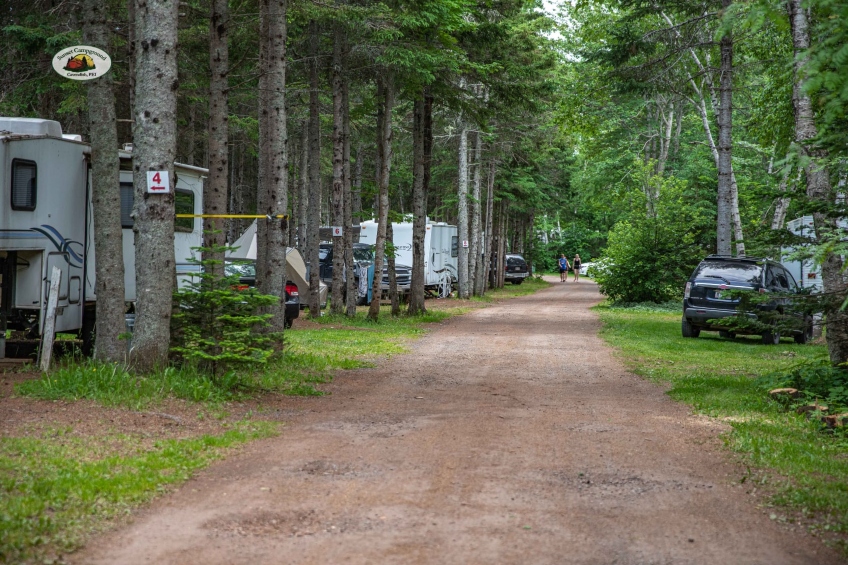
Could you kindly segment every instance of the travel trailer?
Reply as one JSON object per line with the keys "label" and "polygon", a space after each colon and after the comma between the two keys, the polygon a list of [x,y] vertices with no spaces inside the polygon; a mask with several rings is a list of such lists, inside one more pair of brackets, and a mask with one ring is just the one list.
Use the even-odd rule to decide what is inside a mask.
{"label": "travel trailer", "polygon": [[[60,123],[51,120],[0,117],[0,329],[24,330],[33,338],[43,330],[52,268],[57,266],[62,274],[55,327],[58,332],[80,331],[84,323],[93,324],[95,293],[94,221],[88,158],[91,150],[78,136],[63,134]],[[135,261],[132,210],[134,197],[130,146],[120,150],[120,181],[121,213],[126,295],[127,303],[135,300]],[[177,213],[201,214],[203,182],[208,170],[175,163]],[[202,223],[199,218],[175,220],[175,255],[178,279],[200,268],[188,261],[202,242]]]}
{"label": "travel trailer", "polygon": [[[813,292],[820,292],[822,288],[821,267],[811,259],[790,259],[791,254],[795,248],[789,247],[782,249],[783,263],[801,287],[811,288]],[[815,238],[813,216],[802,216],[786,223],[786,228],[795,235],[806,238]],[[848,230],[848,221],[844,220],[837,221],[837,226],[844,230]]]}
{"label": "travel trailer", "polygon": [[[435,291],[444,294],[443,290],[450,292],[449,287],[456,281],[457,273],[458,244],[457,227],[443,222],[432,222],[428,220],[425,227],[424,250],[425,261],[424,266],[425,289]],[[413,265],[412,243],[413,239],[413,224],[410,222],[392,223],[393,235],[393,242],[397,254],[395,259],[398,264]],[[375,245],[378,225],[375,221],[367,221],[360,224],[360,242]]]}

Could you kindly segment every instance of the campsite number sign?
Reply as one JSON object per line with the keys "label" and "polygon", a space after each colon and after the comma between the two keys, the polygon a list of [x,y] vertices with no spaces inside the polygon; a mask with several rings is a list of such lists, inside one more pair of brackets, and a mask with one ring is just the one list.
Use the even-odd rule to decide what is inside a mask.
{"label": "campsite number sign", "polygon": [[147,193],[162,194],[169,193],[170,191],[169,175],[168,171],[147,171]]}

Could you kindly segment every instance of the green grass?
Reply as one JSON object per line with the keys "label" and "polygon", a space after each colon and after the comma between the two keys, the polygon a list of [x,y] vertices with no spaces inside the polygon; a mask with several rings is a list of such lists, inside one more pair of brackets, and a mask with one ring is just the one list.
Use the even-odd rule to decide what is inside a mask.
{"label": "green grass", "polygon": [[[245,421],[219,435],[157,442],[141,449],[141,438],[111,433],[93,437],[81,437],[72,429],[57,430],[38,437],[0,437],[0,562],[47,561],[80,546],[89,535],[105,528],[115,519],[185,479],[214,459],[223,456],[229,446],[275,433],[273,424]],[[392,318],[385,307],[378,322],[367,321],[364,308],[353,320],[342,316],[321,316],[316,326],[286,332],[284,351],[259,368],[234,372],[215,378],[190,368],[170,368],[148,375],[136,375],[120,366],[73,358],[63,360],[48,376],[17,384],[16,393],[48,400],[90,399],[105,405],[140,410],[174,397],[198,403],[198,418],[209,412],[226,413],[226,404],[271,392],[301,395],[322,395],[316,385],[330,380],[336,371],[371,366],[375,359],[405,352],[409,340],[423,333],[428,325],[467,311],[467,306],[444,310],[431,310],[421,316]],[[490,293],[494,298],[528,294],[546,285],[536,281]]]}
{"label": "green grass", "polygon": [[776,346],[765,346],[755,337],[740,337],[733,340],[719,338],[717,333],[705,332],[698,339],[685,339],[680,334],[680,311],[672,312],[643,307],[622,309],[602,305],[595,308],[604,322],[602,337],[619,350],[633,371],[654,381],[670,384],[669,396],[691,405],[696,411],[726,421],[733,429],[726,437],[726,444],[741,455],[746,464],[757,470],[753,480],[759,486],[767,484],[770,504],[804,516],[811,521],[814,528],[848,533],[848,441],[844,435],[826,433],[820,424],[787,411],[753,383],[756,377],[776,372],[786,372],[800,363],[821,361],[827,358],[826,348],[820,345],[797,345],[786,339]]}
{"label": "green grass", "polygon": [[55,430],[37,438],[4,438],[0,443],[0,562],[16,563],[35,560],[49,562],[58,555],[78,548],[87,536],[103,527],[106,522],[128,512],[134,506],[145,502],[174,485],[184,482],[195,471],[222,456],[230,446],[275,434],[276,425],[266,422],[239,423],[219,436],[205,436],[191,439],[158,441],[145,450],[139,447],[139,438],[122,435],[112,435],[95,438],[74,436],[71,429]]}

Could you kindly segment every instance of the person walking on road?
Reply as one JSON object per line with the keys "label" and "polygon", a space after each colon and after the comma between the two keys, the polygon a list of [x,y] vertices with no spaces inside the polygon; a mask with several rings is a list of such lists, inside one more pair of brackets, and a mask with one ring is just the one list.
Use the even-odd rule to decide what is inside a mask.
{"label": "person walking on road", "polygon": [[581,260],[579,254],[576,254],[573,260],[572,264],[574,275],[573,282],[578,282],[579,278],[579,272],[581,265]]}
{"label": "person walking on road", "polygon": [[564,254],[561,254],[559,261],[559,270],[561,277],[561,282],[566,282],[567,278],[567,274],[569,267],[569,263],[566,258]]}

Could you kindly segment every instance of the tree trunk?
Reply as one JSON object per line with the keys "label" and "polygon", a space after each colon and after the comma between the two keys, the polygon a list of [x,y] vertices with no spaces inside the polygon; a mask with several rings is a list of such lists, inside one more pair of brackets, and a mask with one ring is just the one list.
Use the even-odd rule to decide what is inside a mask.
{"label": "tree trunk", "polygon": [[[343,33],[341,27],[337,25],[334,36],[332,79],[333,125],[333,169],[331,203],[332,226],[342,226],[344,232],[350,231],[350,225],[344,225],[343,174],[344,162],[344,138],[342,80],[341,74]],[[333,236],[333,270],[331,294],[331,312],[335,314],[342,314],[345,309],[343,286],[345,259],[343,235],[339,237]]]}
{"label": "tree trunk", "polygon": [[357,145],[355,166],[354,170],[351,207],[353,220],[357,225],[362,221],[362,196],[361,192],[363,173],[363,165],[364,159],[362,142],[360,140]]}
{"label": "tree trunk", "polygon": [[[173,292],[175,279],[174,224],[175,178],[173,165],[176,152],[176,117],[178,81],[177,70],[177,37],[178,3],[164,0],[136,0],[136,55],[134,143],[133,160],[135,199],[134,212],[135,254],[140,260],[136,260],[136,286],[137,290],[136,317],[130,361],[139,371],[146,372],[166,365],[168,361]],[[147,193],[148,173],[152,171],[168,174],[168,192],[163,194]]]}
{"label": "tree trunk", "polygon": [[[266,50],[264,72],[264,89],[260,93],[260,113],[264,116],[260,121],[259,143],[263,150],[260,154],[260,171],[264,176],[258,192],[258,208],[260,213],[268,215],[286,214],[288,207],[288,178],[287,131],[285,97],[286,81],[286,0],[262,0],[264,14],[268,22],[262,25],[268,34],[260,40]],[[278,301],[267,310],[274,316],[270,320],[270,331],[283,332],[285,325],[286,250],[288,221],[284,220],[259,221],[257,225],[257,259],[256,268],[257,288],[261,293],[279,297]]]}
{"label": "tree trunk", "polygon": [[[309,128],[307,119],[301,122],[301,142],[300,175],[298,187],[299,191],[298,196],[298,236],[297,247],[305,253],[308,248],[308,223],[309,179]],[[307,295],[307,289],[303,289],[302,292]]]}
{"label": "tree trunk", "polygon": [[486,283],[492,279],[490,275],[492,271],[492,249],[494,224],[493,219],[494,183],[496,167],[496,163],[493,157],[489,163],[489,172],[487,182],[486,222],[484,279],[483,294],[486,289]]}
{"label": "tree trunk", "polygon": [[[203,186],[203,214],[225,214],[227,210],[228,180],[228,160],[229,156],[228,143],[228,37],[229,17],[228,0],[212,0],[211,9],[209,40],[210,44],[210,74],[208,135],[209,157],[209,176]],[[224,277],[224,220],[207,218],[203,220],[203,243],[205,259],[213,261],[210,266],[213,274],[218,277]]]}
{"label": "tree trunk", "polygon": [[467,128],[463,122],[460,127],[460,133],[458,155],[458,189],[457,193],[458,203],[458,219],[457,223],[459,244],[458,251],[458,266],[457,271],[459,299],[467,299],[469,295],[469,282],[468,278],[469,268],[468,247],[465,246],[468,240],[468,166]]}
{"label": "tree trunk", "polygon": [[[795,140],[807,161],[805,168],[807,183],[807,195],[810,200],[826,208],[830,207],[837,201],[824,165],[828,156],[826,150],[817,147],[814,141],[818,134],[811,99],[803,92],[803,84],[806,79],[804,68],[810,43],[807,15],[802,6],[801,0],[787,0],[795,55],[793,93],[793,103],[795,118]],[[821,266],[823,289],[830,297],[825,311],[827,328],[826,339],[831,362],[836,365],[848,362],[848,311],[839,309],[848,289],[843,272],[843,261],[838,254],[828,251]],[[813,214],[816,239],[820,245],[835,233],[836,223],[825,210]]]}
{"label": "tree trunk", "polygon": [[426,196],[424,192],[424,100],[423,92],[421,98],[414,101],[413,106],[412,146],[413,160],[413,178],[412,195],[413,229],[412,242],[413,250],[411,289],[408,310],[409,314],[416,315],[426,311],[425,300],[425,270],[424,265],[427,260],[424,253],[424,243],[426,231]]}
{"label": "tree trunk", "polygon": [[319,31],[317,21],[311,20],[309,24],[310,42],[309,51],[310,55],[309,134],[309,192],[307,229],[308,233],[306,255],[306,261],[310,265],[308,303],[311,317],[316,318],[320,317],[320,298],[319,294],[320,280],[319,241],[320,215],[322,203],[320,168],[320,132],[318,56],[319,52]]}
{"label": "tree trunk", "polygon": [[[775,210],[771,225],[771,230],[781,230],[784,226],[786,213],[792,198],[786,197],[779,197],[775,204]],[[790,170],[786,170],[779,186],[779,190],[785,193],[787,189]]]}
{"label": "tree trunk", "polygon": [[[718,130],[718,152],[719,156],[718,173],[717,218],[717,254],[722,255],[731,255],[732,224],[732,211],[733,197],[731,183],[732,127],[732,102],[733,40],[729,30],[724,33],[720,41],[721,64],[720,71]],[[722,5],[725,10],[730,7],[732,0],[722,0]]]}
{"label": "tree trunk", "polygon": [[[397,279],[395,267],[395,249],[392,243],[391,249],[392,253],[387,253],[386,257],[389,289],[389,294],[391,305],[391,316],[396,317],[400,315],[400,309],[397,285]],[[393,242],[393,229],[392,222],[388,220],[386,237],[388,242]]]}
{"label": "tree trunk", "polygon": [[469,267],[469,275],[472,282],[471,292],[476,296],[482,295],[480,270],[481,260],[481,204],[482,166],[482,136],[479,130],[475,132],[474,145],[474,167],[471,222]]}
{"label": "tree trunk", "polygon": [[[94,244],[96,288],[96,321],[97,333],[95,358],[105,362],[124,363],[127,345],[118,337],[126,331],[125,318],[125,295],[120,204],[118,143],[112,74],[108,73],[95,80],[88,81],[88,103],[91,151],[91,166],[92,200],[94,223]],[[84,37],[86,44],[110,52],[110,42],[108,5],[96,0],[86,0],[84,4]],[[83,340],[90,340],[93,336],[87,335]],[[84,315],[90,315],[87,309]]]}
{"label": "tree trunk", "polygon": [[372,289],[373,299],[369,307],[368,318],[375,321],[379,318],[382,274],[388,218],[389,198],[388,192],[390,176],[392,149],[392,112],[394,104],[394,88],[391,76],[382,75],[378,77],[377,86],[378,114],[377,118],[378,126],[378,164],[379,168],[378,181],[378,226],[375,249],[374,272],[374,277]]}
{"label": "tree trunk", "polygon": [[358,290],[355,278],[355,265],[353,253],[353,209],[351,175],[351,140],[349,102],[349,87],[347,79],[343,77],[342,88],[343,133],[344,139],[343,154],[344,200],[344,243],[346,282],[346,316],[351,317],[356,316],[356,308],[358,300]]}

